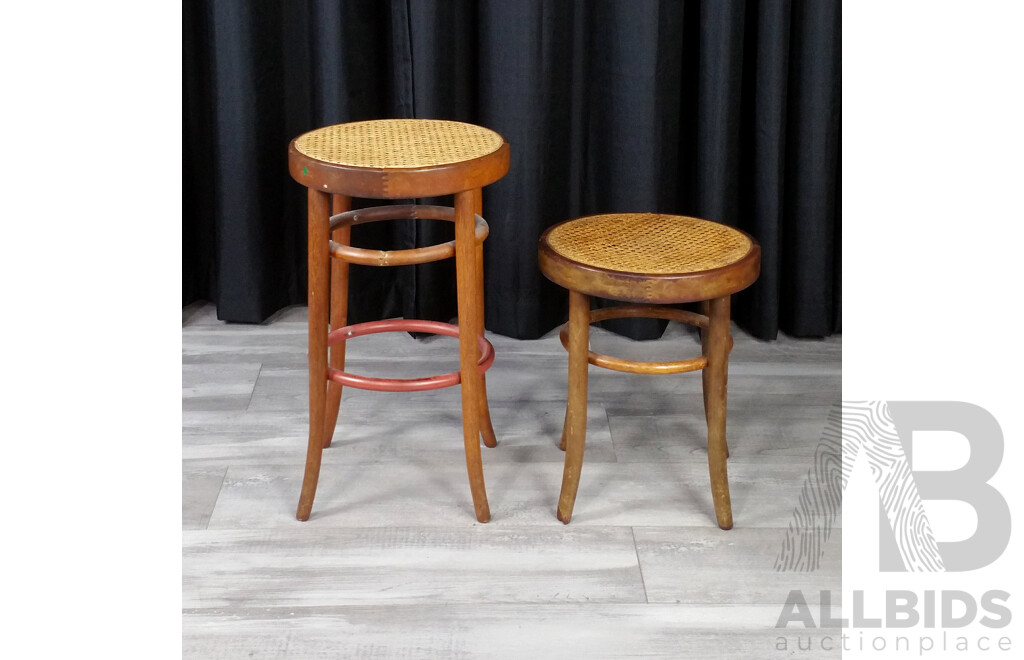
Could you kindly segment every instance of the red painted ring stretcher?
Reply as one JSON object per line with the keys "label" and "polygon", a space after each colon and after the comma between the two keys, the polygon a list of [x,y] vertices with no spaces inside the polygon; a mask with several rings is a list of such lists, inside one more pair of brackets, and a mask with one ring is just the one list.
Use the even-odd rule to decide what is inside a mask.
{"label": "red painted ring stretcher", "polygon": [[[353,374],[334,368],[328,368],[327,379],[342,385],[366,390],[396,392],[416,392],[450,387],[461,383],[461,375],[459,371],[429,377],[406,379],[369,377]],[[459,327],[452,324],[432,321],[409,319],[393,319],[362,323],[339,328],[329,333],[328,338],[329,347],[359,336],[379,333],[400,331],[447,335],[453,337],[459,337]],[[495,355],[492,344],[482,336],[478,336],[480,356],[478,367],[479,373],[484,373],[493,363]]]}

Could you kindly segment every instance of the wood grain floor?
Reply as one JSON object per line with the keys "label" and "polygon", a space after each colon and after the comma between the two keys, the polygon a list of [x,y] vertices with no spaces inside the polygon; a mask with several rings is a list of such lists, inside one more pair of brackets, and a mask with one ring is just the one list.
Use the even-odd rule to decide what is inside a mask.
{"label": "wood grain floor", "polygon": [[[405,395],[345,389],[334,445],[326,451],[313,516],[303,524],[294,519],[306,444],[305,307],[290,308],[262,326],[219,323],[211,305],[196,305],[183,310],[182,403],[183,654],[185,658],[801,658],[840,657],[809,643],[807,631],[774,627],[790,590],[801,589],[811,604],[822,590],[841,591],[841,530],[831,534],[817,572],[775,572],[774,565],[831,410],[841,393],[841,339],[757,341],[736,329],[729,379],[729,466],[735,529],[725,532],[715,526],[707,472],[700,375],[642,376],[591,368],[587,449],[573,522],[565,527],[554,518],[564,455],[557,449],[566,393],[566,355],[554,334],[533,342],[489,335],[498,356],[486,380],[499,447],[482,451],[492,522],[480,525],[474,518],[464,463],[457,388]],[[450,371],[458,366],[457,340],[392,334],[353,339],[348,348],[348,370],[367,375],[414,377]],[[700,354],[691,330],[672,325],[660,341],[636,342],[595,329],[592,344],[597,351],[635,359],[682,359]]]}

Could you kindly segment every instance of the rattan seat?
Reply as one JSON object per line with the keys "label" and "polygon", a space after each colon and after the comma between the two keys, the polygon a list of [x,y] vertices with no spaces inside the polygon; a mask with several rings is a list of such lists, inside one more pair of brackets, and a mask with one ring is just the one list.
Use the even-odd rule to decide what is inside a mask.
{"label": "rattan seat", "polygon": [[289,167],[292,177],[307,187],[351,196],[384,199],[395,199],[445,195],[464,190],[478,189],[500,179],[509,169],[509,146],[499,134],[487,128],[455,121],[427,119],[385,119],[340,124],[316,129],[295,138],[289,147]]}
{"label": "rattan seat", "polygon": [[[479,443],[497,445],[490,418],[483,372],[493,363],[493,348],[484,337],[483,306],[483,242],[490,232],[482,214],[482,188],[505,175],[509,167],[509,144],[491,129],[460,122],[434,119],[384,119],[341,124],[314,129],[294,139],[288,147],[289,172],[294,179],[308,189],[309,431],[305,470],[296,518],[308,520],[317,488],[323,449],[330,446],[339,411],[342,386],[382,391],[405,392],[460,385],[462,392],[463,437],[475,516],[481,523],[490,520],[482,469]],[[458,325],[415,319],[389,320],[347,325],[349,263],[371,266],[394,266],[424,263],[452,257],[456,260]],[[459,337],[459,372],[415,379],[370,378],[345,372],[345,343],[351,338],[391,331],[431,332]],[[455,224],[455,241],[439,245],[394,251],[369,250],[351,246],[351,227],[356,224],[398,219],[446,220]],[[352,210],[352,198],[411,199],[454,195],[454,206],[390,205]]]}
{"label": "rattan seat", "polygon": [[741,290],[757,279],[760,249],[748,234],[722,224],[685,216],[648,213],[623,213],[587,216],[557,225],[546,231],[540,241],[539,254],[545,274],[560,285],[592,295],[636,302],[673,303],[700,301]]}
{"label": "rattan seat", "polygon": [[[558,518],[567,524],[571,518],[578,488],[585,443],[588,376],[588,364],[631,373],[670,374],[701,370],[703,375],[704,405],[708,428],[708,458],[715,512],[719,526],[727,530],[733,525],[726,466],[727,448],[725,431],[728,354],[732,343],[730,335],[730,296],[757,281],[760,265],[760,247],[752,237],[726,225],[692,217],[650,213],[623,213],[587,216],[564,222],[548,229],[539,239],[538,256],[540,269],[547,278],[569,290],[569,321],[560,336],[569,353],[569,394],[561,444],[566,453],[562,487],[557,510]],[[669,362],[637,362],[598,354],[589,350],[589,325],[597,321],[629,317],[648,317],[668,319],[694,325],[701,329],[702,355],[693,358]],[[590,296],[638,304],[614,306],[591,311]],[[667,305],[700,301],[702,314]]]}

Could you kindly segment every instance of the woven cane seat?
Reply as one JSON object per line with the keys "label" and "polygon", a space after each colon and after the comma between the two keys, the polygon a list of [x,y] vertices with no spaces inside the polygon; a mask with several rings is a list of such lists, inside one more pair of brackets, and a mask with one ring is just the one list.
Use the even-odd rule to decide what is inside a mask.
{"label": "woven cane seat", "polygon": [[509,147],[500,134],[486,128],[456,121],[428,119],[384,119],[341,124],[319,128],[299,136],[289,145],[289,168],[293,178],[308,187],[338,194],[378,198],[399,198],[444,195],[484,186],[501,178],[509,168]]}
{"label": "woven cane seat", "polygon": [[601,297],[637,302],[670,303],[700,301],[734,293],[750,285],[757,278],[760,262],[760,248],[750,235],[722,224],[691,217],[649,213],[622,213],[587,216],[555,225],[542,235],[539,246],[540,267],[545,276],[566,288]]}

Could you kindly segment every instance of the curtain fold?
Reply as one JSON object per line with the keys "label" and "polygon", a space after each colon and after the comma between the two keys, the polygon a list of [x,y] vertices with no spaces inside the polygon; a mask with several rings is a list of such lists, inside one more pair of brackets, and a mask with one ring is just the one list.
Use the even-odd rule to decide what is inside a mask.
{"label": "curtain fold", "polygon": [[[578,215],[622,211],[649,211],[695,215],[742,228],[763,244],[761,280],[734,298],[734,319],[757,337],[771,339],[780,331],[799,336],[823,336],[841,330],[839,253],[840,3],[836,0],[707,0],[619,2],[393,0],[377,3],[345,1],[297,3],[186,0],[183,13],[184,124],[183,129],[183,302],[213,300],[222,320],[259,323],[284,306],[305,303],[305,190],[287,174],[286,146],[296,135],[327,124],[387,117],[433,117],[478,123],[498,131],[511,143],[511,172],[484,191],[484,214],[492,228],[485,249],[486,328],[515,338],[537,338],[566,319],[566,293],[543,278],[537,267],[536,241],[546,227]],[[351,267],[350,319],[355,322],[394,315],[445,320],[455,315],[453,263],[443,262],[395,268]],[[449,222],[399,222],[356,226],[352,241],[366,247],[407,248],[451,239]],[[639,338],[658,336],[663,321],[617,321],[612,329]],[[385,203],[377,200],[353,200],[356,207]],[[419,202],[451,204],[447,198]]]}
{"label": "curtain fold", "polygon": [[786,165],[786,119],[790,40],[791,4],[788,0],[784,2],[762,3],[748,13],[746,24],[744,68],[748,73],[743,82],[743,95],[749,100],[742,109],[741,130],[749,151],[741,166],[741,178],[751,182],[747,193],[740,198],[738,226],[758,238],[762,247],[762,272],[754,286],[739,295],[734,315],[738,322],[749,327],[756,336],[774,337],[779,327],[778,313],[781,290],[780,282],[784,244],[782,231]]}

